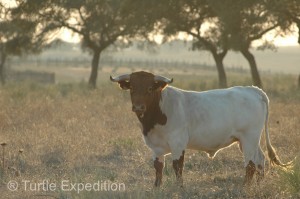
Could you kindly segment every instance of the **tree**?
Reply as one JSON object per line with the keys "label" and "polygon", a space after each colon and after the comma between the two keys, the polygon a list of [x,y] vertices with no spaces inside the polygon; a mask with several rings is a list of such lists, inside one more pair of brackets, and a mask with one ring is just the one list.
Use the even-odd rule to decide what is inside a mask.
{"label": "tree", "polygon": [[295,24],[297,26],[298,30],[298,42],[300,45],[300,0],[278,0],[274,1],[270,0],[266,0],[266,5],[269,11],[277,17],[277,21],[280,25],[281,31],[284,33],[289,32],[291,27]]}
{"label": "tree", "polygon": [[163,24],[164,34],[170,37],[171,36],[179,32],[185,32],[193,37],[193,49],[204,50],[209,51],[212,55],[216,64],[217,70],[218,71],[219,85],[222,88],[227,87],[227,80],[223,62],[223,60],[226,55],[228,51],[227,40],[226,35],[224,35],[222,29],[224,28],[211,8],[207,2],[208,1],[202,0],[195,1],[193,0],[184,0],[174,1],[170,0],[164,2],[169,2],[160,7],[166,8],[162,17],[164,19],[159,22]]}
{"label": "tree", "polygon": [[4,5],[4,4],[0,2],[0,60],[0,80],[2,85],[5,84],[5,75],[4,68],[6,61],[9,56],[19,56],[25,54],[31,53],[35,53],[39,52],[42,46],[43,40],[36,35],[36,29],[37,24],[29,20],[26,20],[22,18],[17,18],[12,14],[13,8],[8,7]]}
{"label": "tree", "polygon": [[260,39],[268,32],[274,29],[279,26],[279,24],[276,19],[268,10],[264,2],[259,0],[247,1],[249,0],[226,0],[221,2],[217,0],[212,0],[211,3],[216,13],[218,13],[219,18],[225,26],[224,30],[228,36],[228,40],[229,48],[235,51],[239,51],[246,58],[249,63],[250,68],[253,81],[253,84],[259,87],[262,87],[262,83],[260,77],[254,55],[249,50],[253,41]]}
{"label": "tree", "polygon": [[143,5],[143,1],[129,0],[100,0],[96,1],[86,0],[72,0],[74,1],[64,0],[59,1],[53,0],[38,1],[32,0],[23,0],[19,10],[26,13],[28,17],[35,16],[37,20],[42,24],[45,30],[54,31],[62,28],[66,28],[80,35],[82,40],[82,47],[89,50],[92,54],[91,71],[89,79],[89,85],[94,88],[96,87],[97,76],[99,67],[100,54],[108,47],[118,41],[128,42],[129,38],[133,37],[143,30],[143,27],[148,26],[147,19],[143,11],[147,9]]}

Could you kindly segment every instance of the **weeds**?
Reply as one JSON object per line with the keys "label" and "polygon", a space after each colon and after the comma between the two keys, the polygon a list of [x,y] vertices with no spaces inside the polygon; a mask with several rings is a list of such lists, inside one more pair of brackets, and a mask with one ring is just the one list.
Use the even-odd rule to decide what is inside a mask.
{"label": "weeds", "polygon": [[[70,198],[74,199],[121,198],[247,198],[287,198],[292,194],[299,197],[299,165],[293,168],[293,172],[279,173],[285,179],[277,184],[278,169],[273,170],[266,175],[266,180],[259,186],[246,190],[241,186],[244,174],[243,159],[236,146],[222,150],[213,160],[207,158],[205,154],[187,150],[186,159],[183,175],[184,183],[184,191],[177,186],[170,156],[166,157],[166,164],[163,175],[163,187],[159,190],[153,189],[153,185],[155,174],[150,150],[144,144],[136,116],[131,113],[131,106],[128,92],[120,92],[114,84],[102,83],[97,90],[90,90],[83,83],[75,84],[40,85],[36,86],[29,83],[17,84],[10,84],[0,88],[1,95],[0,100],[0,142],[5,141],[10,144],[5,147],[5,165],[20,171],[20,177],[15,176],[10,169],[9,177],[4,177],[3,161],[1,156],[0,181],[6,183],[10,179],[15,180],[22,179],[36,181],[47,179],[58,182],[65,178],[73,181],[92,182],[99,180],[105,180],[113,182],[123,182],[126,186],[126,192],[94,192],[68,193],[58,190],[51,194],[60,199]],[[277,78],[275,83],[270,76],[264,76],[266,90],[270,98],[270,119],[269,123],[272,142],[283,160],[291,160],[299,150],[300,108],[299,92],[294,91],[294,87],[288,80],[291,76],[287,78]],[[205,90],[216,88],[217,83],[211,75],[207,74],[202,76],[174,75],[174,85],[184,89]],[[0,184],[0,192],[9,195],[9,199],[32,198],[40,193],[24,192],[9,192],[4,184]],[[229,81],[229,85],[246,85],[251,84],[250,79],[245,76],[234,78],[236,82]],[[280,185],[284,185],[284,191],[271,188]],[[0,145],[0,154],[4,151]]]}
{"label": "weeds", "polygon": [[289,169],[285,169],[280,172],[280,178],[281,180],[280,185],[287,189],[287,190],[295,196],[296,196],[300,197],[300,163],[298,160],[293,166],[293,167]]}

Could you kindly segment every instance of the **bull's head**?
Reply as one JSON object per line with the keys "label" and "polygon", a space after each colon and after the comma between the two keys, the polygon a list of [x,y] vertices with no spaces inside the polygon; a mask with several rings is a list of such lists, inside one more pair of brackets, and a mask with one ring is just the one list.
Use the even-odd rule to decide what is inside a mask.
{"label": "bull's head", "polygon": [[127,74],[121,75],[117,77],[111,77],[110,75],[110,80],[114,82],[118,82],[119,86],[124,90],[130,90],[132,105],[132,110],[136,113],[139,118],[143,118],[144,114],[148,108],[150,108],[152,103],[157,99],[157,96],[160,96],[160,92],[169,84],[173,82],[173,79],[169,79],[165,77],[142,71],[138,72],[135,72],[131,74]]}

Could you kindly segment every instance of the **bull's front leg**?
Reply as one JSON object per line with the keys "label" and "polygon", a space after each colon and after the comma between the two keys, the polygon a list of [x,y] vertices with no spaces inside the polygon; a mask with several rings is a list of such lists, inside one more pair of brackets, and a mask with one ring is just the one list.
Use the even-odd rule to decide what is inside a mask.
{"label": "bull's front leg", "polygon": [[177,159],[173,159],[173,166],[176,176],[176,178],[178,182],[182,187],[183,185],[183,181],[182,174],[184,163],[184,156],[185,152],[183,149],[181,156]]}
{"label": "bull's front leg", "polygon": [[161,157],[156,157],[154,160],[154,167],[156,171],[156,175],[155,184],[154,182],[155,187],[159,187],[162,183],[162,173],[164,165],[164,156],[159,156]]}

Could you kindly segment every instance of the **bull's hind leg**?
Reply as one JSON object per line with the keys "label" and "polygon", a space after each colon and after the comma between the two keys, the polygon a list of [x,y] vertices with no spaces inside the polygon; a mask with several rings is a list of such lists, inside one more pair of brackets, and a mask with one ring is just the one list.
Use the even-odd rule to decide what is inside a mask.
{"label": "bull's hind leg", "polygon": [[257,180],[258,182],[262,180],[264,176],[264,168],[265,158],[263,153],[260,147],[258,147],[258,148],[253,159],[254,160],[249,160],[249,161],[246,167],[246,171],[245,182],[243,183],[247,184],[251,183],[252,180],[255,173],[257,174]]}
{"label": "bull's hind leg", "polygon": [[259,144],[259,137],[255,139],[252,133],[249,135],[253,136],[247,139],[245,137],[241,142],[242,147],[245,160],[245,164],[246,172],[244,184],[250,184],[252,180],[255,173],[259,174],[258,175],[258,180],[262,179],[264,175],[264,166],[265,158]]}
{"label": "bull's hind leg", "polygon": [[256,170],[255,165],[252,160],[250,160],[246,167],[246,173],[245,177],[244,184],[250,184],[253,178],[254,174]]}
{"label": "bull's hind leg", "polygon": [[259,146],[257,150],[256,156],[257,158],[256,166],[257,176],[257,180],[258,182],[262,180],[264,176],[265,159],[264,153],[263,152],[260,146]]}

